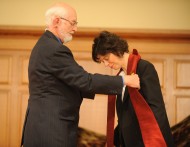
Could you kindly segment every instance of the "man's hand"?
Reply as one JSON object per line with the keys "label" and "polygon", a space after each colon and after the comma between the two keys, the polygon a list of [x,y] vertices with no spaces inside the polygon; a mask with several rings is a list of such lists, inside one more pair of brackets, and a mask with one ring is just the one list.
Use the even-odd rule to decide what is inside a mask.
{"label": "man's hand", "polygon": [[140,89],[140,80],[137,74],[134,74],[130,75],[126,75],[122,78],[124,78],[124,84],[130,87],[136,88]]}

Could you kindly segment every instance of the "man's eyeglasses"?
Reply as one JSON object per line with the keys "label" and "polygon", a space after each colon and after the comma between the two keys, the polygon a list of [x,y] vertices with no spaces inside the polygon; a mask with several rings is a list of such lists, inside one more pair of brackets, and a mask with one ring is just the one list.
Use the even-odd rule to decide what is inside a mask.
{"label": "man's eyeglasses", "polygon": [[70,23],[70,25],[74,26],[73,27],[77,25],[79,23],[75,21],[72,22],[67,19],[60,17],[60,19],[62,19]]}

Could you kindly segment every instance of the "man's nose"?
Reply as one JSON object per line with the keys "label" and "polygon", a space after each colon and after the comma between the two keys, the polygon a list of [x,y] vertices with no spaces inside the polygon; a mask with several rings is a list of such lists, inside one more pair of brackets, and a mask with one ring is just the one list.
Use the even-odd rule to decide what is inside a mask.
{"label": "man's nose", "polygon": [[77,25],[74,25],[73,30],[74,31],[76,32],[78,28]]}

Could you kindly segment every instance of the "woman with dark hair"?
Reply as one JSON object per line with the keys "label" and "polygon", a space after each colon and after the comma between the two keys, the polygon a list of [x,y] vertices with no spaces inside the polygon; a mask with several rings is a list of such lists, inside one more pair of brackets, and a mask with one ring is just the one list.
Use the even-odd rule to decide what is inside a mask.
{"label": "woman with dark hair", "polygon": [[[149,107],[155,122],[155,126],[158,126],[158,134],[160,131],[160,135],[164,143],[164,146],[173,147],[174,145],[172,136],[167,116],[162,94],[161,90],[158,76],[153,64],[143,59],[139,59],[136,66],[136,72],[139,76],[140,80],[140,87],[141,87],[138,91],[143,98],[143,100],[147,105]],[[114,142],[115,146],[120,147],[141,147],[148,146],[145,138],[148,138],[148,144],[152,136],[156,136],[154,140],[152,144],[154,147],[158,147],[156,143],[154,145],[154,142],[159,142],[156,137],[158,136],[156,131],[152,130],[153,134],[149,133],[147,137],[146,131],[142,132],[142,125],[140,123],[133,101],[133,97],[131,97],[128,87],[124,87],[122,95],[117,95],[116,103],[116,107],[118,119],[118,124],[115,129],[114,136]],[[120,70],[120,75],[124,75],[128,74],[128,67],[130,63],[129,57],[133,55],[129,54],[128,45],[127,41],[121,38],[115,34],[105,31],[103,31],[94,39],[94,43],[92,47],[92,57],[95,62],[101,63],[105,64],[105,66],[115,70]],[[147,127],[151,128],[154,124],[151,124]],[[145,116],[149,119],[149,116],[147,117],[145,112]],[[137,55],[134,55],[135,58]]]}

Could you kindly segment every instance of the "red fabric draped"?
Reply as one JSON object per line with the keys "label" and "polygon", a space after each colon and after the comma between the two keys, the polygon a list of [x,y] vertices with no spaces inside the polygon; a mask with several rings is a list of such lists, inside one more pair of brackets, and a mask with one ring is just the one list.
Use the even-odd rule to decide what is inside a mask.
{"label": "red fabric draped", "polygon": [[[164,139],[156,120],[152,111],[147,103],[143,97],[136,88],[134,88],[128,87],[128,89],[131,101],[133,105],[135,112],[137,116],[142,135],[143,140],[145,147],[165,147],[167,146]],[[107,131],[107,147],[113,147],[113,135],[114,125],[114,121],[113,117],[115,116],[115,105],[113,108],[113,98],[109,99],[111,100],[108,99],[108,116],[107,118],[108,122],[107,126],[107,130],[111,130],[112,131]],[[134,49],[132,54],[129,55],[127,71],[128,76],[129,75],[134,73],[135,74],[136,72],[137,64],[140,59],[141,58],[136,49]],[[115,103],[115,97],[114,99],[114,105]],[[114,114],[110,114],[113,113],[114,108]],[[113,121],[113,123],[112,123],[109,121]],[[111,120],[110,118],[111,116]]]}
{"label": "red fabric draped", "polygon": [[114,95],[108,95],[108,107],[107,122],[107,147],[113,147],[114,145],[113,141],[114,139],[114,127],[115,111],[115,104],[116,96]]}

